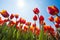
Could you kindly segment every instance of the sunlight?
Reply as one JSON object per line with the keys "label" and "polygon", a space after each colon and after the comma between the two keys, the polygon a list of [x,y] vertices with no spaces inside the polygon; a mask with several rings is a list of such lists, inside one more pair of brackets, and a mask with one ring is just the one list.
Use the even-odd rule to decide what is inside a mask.
{"label": "sunlight", "polygon": [[25,1],[23,0],[17,0],[17,4],[18,8],[21,8],[19,9],[24,8],[25,5]]}

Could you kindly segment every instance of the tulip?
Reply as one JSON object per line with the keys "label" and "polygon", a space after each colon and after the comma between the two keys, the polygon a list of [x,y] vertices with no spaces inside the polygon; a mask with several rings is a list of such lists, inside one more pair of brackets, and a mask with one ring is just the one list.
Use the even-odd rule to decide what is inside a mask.
{"label": "tulip", "polygon": [[38,8],[34,8],[33,10],[34,14],[39,14],[39,12],[40,12]]}
{"label": "tulip", "polygon": [[6,10],[2,10],[1,13],[2,16],[6,18],[10,16],[9,15],[7,11]]}
{"label": "tulip", "polygon": [[16,20],[19,16],[18,14],[15,14],[15,15]]}
{"label": "tulip", "polygon": [[8,25],[10,27],[14,26],[16,23],[17,22],[11,21],[10,21]]}
{"label": "tulip", "polygon": [[34,27],[32,25],[30,28],[30,32],[31,30],[33,34],[34,32]]}
{"label": "tulip", "polygon": [[54,19],[51,15],[48,19],[52,22],[54,22]]}
{"label": "tulip", "polygon": [[60,17],[55,17],[54,19],[57,24],[60,24]]}
{"label": "tulip", "polygon": [[36,27],[36,23],[32,24],[33,27],[35,28]]}
{"label": "tulip", "polygon": [[37,21],[37,19],[38,19],[36,15],[33,17],[34,22],[35,21]]}
{"label": "tulip", "polygon": [[21,24],[25,24],[26,22],[26,20],[22,18],[19,19],[21,20],[19,20]]}
{"label": "tulip", "polygon": [[28,29],[28,26],[25,25],[24,28],[25,33]]}
{"label": "tulip", "polygon": [[8,22],[10,20],[8,19],[4,19],[4,22]]}
{"label": "tulip", "polygon": [[38,36],[40,32],[40,29],[36,27],[35,30],[35,34]]}
{"label": "tulip", "polygon": [[60,27],[59,24],[56,23],[55,26],[57,28],[59,28]]}
{"label": "tulip", "polygon": [[11,14],[10,19],[13,19],[14,18],[14,14]]}
{"label": "tulip", "polygon": [[45,23],[44,22],[44,17],[41,15],[39,18],[40,25],[41,24]]}
{"label": "tulip", "polygon": [[32,25],[31,24],[31,22],[26,22],[25,24],[28,26]]}
{"label": "tulip", "polygon": [[48,9],[49,14],[53,15],[57,15],[59,12],[58,8],[55,6],[49,6]]}
{"label": "tulip", "polygon": [[40,21],[44,21],[44,17],[41,15],[39,18]]}
{"label": "tulip", "polygon": [[0,25],[3,25],[4,23],[4,22],[1,18],[0,16]]}

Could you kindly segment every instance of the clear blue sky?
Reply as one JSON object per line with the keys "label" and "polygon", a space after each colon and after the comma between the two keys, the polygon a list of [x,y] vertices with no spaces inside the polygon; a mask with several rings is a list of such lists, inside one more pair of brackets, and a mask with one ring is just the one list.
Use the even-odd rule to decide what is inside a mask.
{"label": "clear blue sky", "polygon": [[[46,21],[47,25],[52,25],[53,26],[53,24],[48,20],[48,18],[51,15],[47,13],[47,8],[48,6],[55,5],[60,10],[60,0],[23,0],[24,2],[22,3],[22,5],[20,4],[21,5],[21,7],[18,4],[20,3],[21,0],[0,0],[0,12],[3,9],[7,10],[11,14],[11,13],[14,13],[15,14],[15,13],[18,13],[20,15],[20,17],[22,17],[25,18],[27,21],[33,22],[32,18],[34,16],[34,14],[32,10],[33,10],[33,8],[38,7],[40,11],[40,15],[43,15],[45,17],[45,21]],[[19,3],[18,2],[19,2]],[[23,5],[23,6],[22,5]],[[38,22],[37,23],[38,23]]]}

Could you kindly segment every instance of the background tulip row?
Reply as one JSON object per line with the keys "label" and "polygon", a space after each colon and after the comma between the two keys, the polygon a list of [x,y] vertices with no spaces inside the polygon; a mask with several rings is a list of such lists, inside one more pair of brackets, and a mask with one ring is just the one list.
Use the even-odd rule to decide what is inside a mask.
{"label": "background tulip row", "polygon": [[[0,15],[1,13],[2,17],[0,17],[0,40],[60,40],[60,33],[59,35],[60,29],[59,30],[60,26],[60,16],[58,15],[59,11],[59,9],[55,6],[48,6],[48,10],[47,8],[49,14],[52,15],[47,19],[49,20],[53,23],[56,28],[56,32],[53,27],[52,29],[52,26],[48,25],[47,26],[44,20],[44,16],[40,15],[39,16],[40,10],[38,8],[34,8],[33,10],[34,16],[33,17],[34,23],[30,22],[27,22],[24,18],[20,17],[20,19],[18,14],[11,14],[11,15],[5,10],[0,11]],[[39,20],[39,29],[36,24],[37,24],[36,21]],[[11,19],[15,18],[16,20],[15,21]],[[1,18],[4,17],[4,20]]]}

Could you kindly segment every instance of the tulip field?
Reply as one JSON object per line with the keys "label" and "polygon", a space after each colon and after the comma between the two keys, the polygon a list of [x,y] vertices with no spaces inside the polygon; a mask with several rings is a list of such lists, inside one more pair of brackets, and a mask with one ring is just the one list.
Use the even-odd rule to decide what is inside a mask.
{"label": "tulip field", "polygon": [[[59,14],[59,9],[56,6],[48,6],[47,9],[49,11],[47,13],[50,14],[50,17],[47,18],[49,21],[53,23],[56,29],[53,28],[51,25],[46,25],[46,22],[44,21],[45,19],[43,15],[39,15],[40,14],[40,10],[38,8],[35,8],[32,10],[34,15],[32,19],[33,19],[34,23],[26,21],[26,19],[24,19],[23,17],[19,17],[19,14],[11,14],[11,15],[8,12],[7,10],[1,10],[0,13],[1,16],[0,16],[0,40],[60,40],[60,16],[58,15]],[[38,23],[36,21],[38,20],[39,29],[36,24]],[[13,18],[15,18],[16,20],[13,21]],[[2,18],[2,17],[4,17]],[[3,19],[3,18],[5,18]],[[17,19],[19,19],[17,20]]]}

